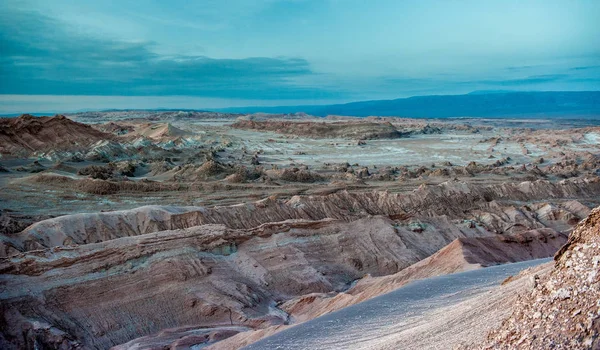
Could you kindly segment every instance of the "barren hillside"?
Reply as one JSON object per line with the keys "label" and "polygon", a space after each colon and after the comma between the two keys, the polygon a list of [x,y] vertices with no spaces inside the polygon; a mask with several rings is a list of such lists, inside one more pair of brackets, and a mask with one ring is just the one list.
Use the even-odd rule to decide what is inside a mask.
{"label": "barren hillside", "polygon": [[28,155],[35,152],[53,150],[72,150],[81,149],[98,141],[103,140],[110,139],[110,135],[97,130],[88,125],[75,122],[61,115],[50,117],[36,117],[29,115],[23,115],[17,118],[0,118],[0,154],[9,155]]}

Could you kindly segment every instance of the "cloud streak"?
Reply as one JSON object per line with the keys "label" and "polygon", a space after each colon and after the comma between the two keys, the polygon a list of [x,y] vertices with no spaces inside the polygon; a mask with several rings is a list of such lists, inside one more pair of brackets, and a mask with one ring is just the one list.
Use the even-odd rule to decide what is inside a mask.
{"label": "cloud streak", "polygon": [[[495,86],[526,86],[545,83],[554,82],[562,80],[568,78],[569,76],[565,74],[546,74],[544,75],[535,75],[522,78],[515,79],[497,80],[486,80],[478,81],[477,83],[490,85]],[[474,82],[466,82],[466,84],[471,84]]]}
{"label": "cloud streak", "polygon": [[268,57],[255,57],[236,59],[218,59],[201,56],[161,56],[153,52],[154,42],[129,42],[99,38],[92,35],[82,35],[60,22],[35,12],[4,12],[0,17],[0,46],[2,50],[0,77],[4,83],[0,87],[1,94],[134,95],[181,95],[215,97],[276,99],[297,98],[329,98],[336,95],[332,92],[297,85],[294,80],[317,74],[311,70],[309,62],[302,58]]}

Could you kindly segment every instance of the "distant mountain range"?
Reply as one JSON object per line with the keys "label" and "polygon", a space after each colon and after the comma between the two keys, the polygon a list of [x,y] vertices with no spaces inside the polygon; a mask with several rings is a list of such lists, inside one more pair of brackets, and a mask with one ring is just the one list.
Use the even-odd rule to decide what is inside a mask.
{"label": "distant mountain range", "polygon": [[[542,92],[521,92],[484,90],[462,95],[441,95],[419,96],[389,100],[377,100],[328,105],[310,105],[265,107],[255,106],[212,109],[187,109],[169,108],[147,109],[117,109],[95,110],[99,112],[139,111],[166,111],[241,113],[262,113],[281,114],[304,113],[316,116],[338,115],[364,117],[369,116],[390,116],[420,118],[448,118],[471,117],[500,118],[508,117],[539,118],[551,117],[565,119],[600,119],[600,91],[584,91],[570,92],[564,91]],[[36,116],[49,115],[60,113],[72,114],[76,112],[56,111],[52,112],[29,113]],[[15,117],[22,113],[11,113],[9,114],[0,114],[0,117]]]}
{"label": "distant mountain range", "polygon": [[302,112],[317,116],[336,115],[359,116],[395,116],[419,118],[483,117],[545,117],[549,116],[566,117],[600,118],[600,91],[562,92],[500,92],[477,91],[472,93],[463,95],[442,95],[420,96],[390,100],[379,100],[356,102],[343,104],[327,105],[286,106],[272,107],[242,107],[217,109],[221,112],[250,113],[297,113]]}

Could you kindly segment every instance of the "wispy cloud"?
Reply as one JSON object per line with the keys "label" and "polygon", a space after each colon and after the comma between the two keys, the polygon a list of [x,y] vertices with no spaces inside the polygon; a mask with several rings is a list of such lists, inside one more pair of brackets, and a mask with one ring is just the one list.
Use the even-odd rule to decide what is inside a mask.
{"label": "wispy cloud", "polygon": [[272,57],[253,57],[237,59],[218,59],[202,56],[160,56],[153,51],[155,42],[127,42],[80,34],[66,24],[38,13],[13,11],[0,14],[0,46],[2,50],[0,77],[4,83],[0,85],[0,93],[11,94],[162,95],[184,95],[214,97],[275,99],[298,98],[331,97],[336,94],[313,87],[309,88],[295,85],[295,78],[315,75],[306,59],[298,58]]}
{"label": "wispy cloud", "polygon": [[522,66],[511,66],[504,68],[508,71],[512,71],[510,72],[529,70],[534,69],[539,67],[541,66],[531,65],[524,65]]}
{"label": "wispy cloud", "polygon": [[494,86],[523,86],[554,82],[566,79],[570,75],[562,74],[547,74],[543,75],[535,75],[529,76],[522,78],[499,80],[484,80],[463,82],[463,84],[471,84],[475,83],[480,84],[484,84]]}
{"label": "wispy cloud", "polygon": [[570,69],[576,71],[593,70],[600,69],[600,65],[592,65],[590,66],[584,66],[574,67]]}

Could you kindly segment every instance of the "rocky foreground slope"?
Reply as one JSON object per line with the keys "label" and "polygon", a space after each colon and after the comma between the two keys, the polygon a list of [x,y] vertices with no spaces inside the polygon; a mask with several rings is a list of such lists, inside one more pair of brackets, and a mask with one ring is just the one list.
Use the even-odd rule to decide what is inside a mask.
{"label": "rocky foreground slope", "polygon": [[532,276],[534,283],[533,289],[523,293],[514,306],[512,314],[504,322],[501,327],[489,335],[488,349],[600,349],[600,208],[596,208],[586,220],[581,222],[570,236],[568,241],[555,256],[555,265],[551,274],[540,277],[536,275]]}

